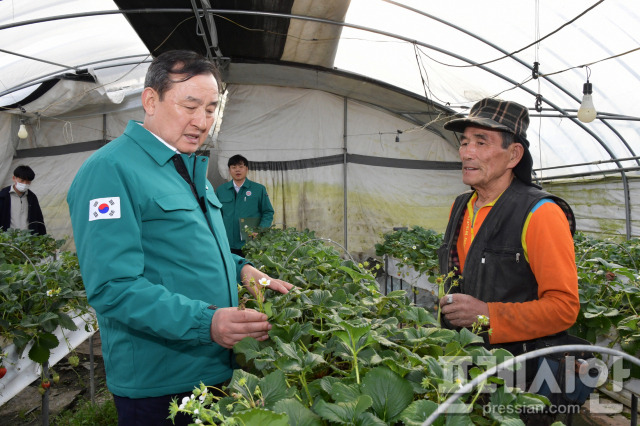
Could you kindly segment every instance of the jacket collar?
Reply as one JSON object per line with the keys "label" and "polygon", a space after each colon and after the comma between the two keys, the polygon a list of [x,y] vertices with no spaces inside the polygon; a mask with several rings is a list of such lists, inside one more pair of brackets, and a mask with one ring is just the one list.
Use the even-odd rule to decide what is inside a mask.
{"label": "jacket collar", "polygon": [[[247,189],[251,188],[252,184],[252,180],[251,182],[248,178],[245,178],[245,180],[243,183],[243,184],[240,189]],[[232,178],[231,180],[227,182],[227,184],[231,190],[232,189],[235,190],[234,186],[234,182]]]}
{"label": "jacket collar", "polygon": [[175,155],[176,151],[172,151],[165,145],[153,134],[143,127],[139,121],[130,120],[125,130],[124,134],[133,140],[137,144],[152,158],[161,166],[165,164]]}

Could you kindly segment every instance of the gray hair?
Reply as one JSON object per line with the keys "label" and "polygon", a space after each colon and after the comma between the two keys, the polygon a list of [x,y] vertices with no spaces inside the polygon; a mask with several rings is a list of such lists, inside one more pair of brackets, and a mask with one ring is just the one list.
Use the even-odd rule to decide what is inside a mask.
{"label": "gray hair", "polygon": [[[195,76],[209,74],[213,75],[218,85],[219,90],[221,90],[221,76],[216,64],[196,52],[185,50],[173,50],[162,53],[154,59],[147,72],[145,80],[145,87],[149,87],[155,90],[158,94],[160,100],[163,100],[163,95],[171,88],[174,83],[184,82]],[[187,75],[177,80],[171,77],[177,74]]]}

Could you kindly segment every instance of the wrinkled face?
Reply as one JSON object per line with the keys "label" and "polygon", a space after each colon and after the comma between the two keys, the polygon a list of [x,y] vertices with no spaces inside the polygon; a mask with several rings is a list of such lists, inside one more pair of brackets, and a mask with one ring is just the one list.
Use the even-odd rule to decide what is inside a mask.
{"label": "wrinkled face", "polygon": [[511,170],[520,159],[514,156],[514,151],[519,144],[513,143],[506,149],[502,148],[502,132],[482,127],[467,126],[461,138],[461,145],[459,149],[459,153],[462,164],[462,179],[465,184],[473,187],[477,190],[488,189],[500,179],[511,175]]}
{"label": "wrinkled face", "polygon": [[[145,113],[144,127],[183,153],[193,153],[200,147],[205,140],[214,121],[216,109],[218,102],[218,87],[215,78],[210,74],[195,76],[183,82],[173,83],[172,87],[164,93],[163,99],[160,100],[158,93],[150,87],[145,88],[142,96]],[[177,74],[172,76],[174,80],[180,80],[184,75]]]}
{"label": "wrinkled face", "polygon": [[237,164],[235,165],[231,165],[229,168],[230,174],[233,180],[237,182],[238,183],[243,182],[246,177],[248,172],[248,168],[246,165],[242,164]]}

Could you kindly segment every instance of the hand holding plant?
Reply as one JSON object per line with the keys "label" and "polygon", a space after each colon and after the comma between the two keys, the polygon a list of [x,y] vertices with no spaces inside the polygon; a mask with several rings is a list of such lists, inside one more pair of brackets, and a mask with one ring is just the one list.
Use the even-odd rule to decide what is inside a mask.
{"label": "hand holding plant", "polygon": [[[248,279],[248,283],[247,288],[254,297],[254,299],[257,305],[257,310],[262,313],[265,313],[264,306],[264,294],[272,281],[264,277],[259,279],[257,283],[255,279],[252,277]],[[245,302],[251,299],[243,299]],[[244,302],[242,306],[244,309]]]}
{"label": "hand holding plant", "polygon": [[[455,275],[456,268],[454,271],[450,271],[446,276],[442,275],[436,278],[435,282],[438,286],[438,301],[449,294],[452,288],[459,285],[459,276]],[[439,325],[441,322],[441,311],[442,309],[440,305],[438,305],[438,311],[437,320]],[[447,282],[451,282],[447,289]]]}
{"label": "hand holding plant", "polygon": [[[293,287],[293,285],[287,282],[277,279],[272,278],[259,270],[250,265],[245,265],[242,270],[242,282],[247,290],[250,292],[256,302],[259,311],[265,314],[264,305],[264,298],[266,290],[270,289],[278,292],[284,294],[288,293]],[[251,299],[246,299],[244,303]]]}

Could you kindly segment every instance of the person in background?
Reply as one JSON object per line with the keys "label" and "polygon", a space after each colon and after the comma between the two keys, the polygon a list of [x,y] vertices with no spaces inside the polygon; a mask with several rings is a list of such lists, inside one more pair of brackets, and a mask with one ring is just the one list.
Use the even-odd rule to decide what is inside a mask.
{"label": "person in background", "polygon": [[35,173],[29,166],[23,165],[19,165],[13,172],[13,184],[4,188],[0,192],[0,226],[4,232],[9,228],[22,229],[29,229],[34,233],[40,235],[46,235],[46,229],[42,212],[37,198],[34,192],[29,190],[31,183],[35,178]]}
{"label": "person in background", "polygon": [[219,186],[215,192],[222,205],[222,214],[231,250],[234,254],[242,255],[242,248],[246,242],[244,230],[244,226],[251,227],[267,228],[271,226],[273,220],[274,210],[270,201],[265,187],[246,178],[249,164],[247,159],[241,155],[234,155],[228,161],[229,170],[232,180]]}
{"label": "person in background", "polygon": [[[212,127],[219,98],[219,73],[216,65],[195,52],[180,50],[165,52],[154,59],[147,72],[142,98],[144,122],[130,121],[123,134],[93,154],[82,166],[73,180],[67,197],[81,271],[89,302],[97,313],[108,387],[114,395],[120,425],[172,425],[168,418],[170,401],[174,398],[181,400],[201,383],[220,388],[231,377],[234,366],[233,346],[247,336],[264,341],[271,327],[265,314],[251,309],[238,309],[238,282],[246,285],[264,278],[272,290],[286,294],[293,285],[269,277],[230,251],[221,215],[221,206],[206,176],[208,157],[195,155]],[[178,414],[175,424],[184,425],[191,423],[187,416]]]}
{"label": "person in background", "polygon": [[573,237],[575,222],[571,208],[564,200],[541,190],[531,179],[533,163],[526,134],[529,121],[528,109],[517,103],[493,99],[484,99],[473,105],[467,118],[454,119],[445,124],[445,129],[461,133],[459,153],[462,164],[462,180],[471,190],[458,196],[453,205],[439,256],[441,274],[453,273],[460,283],[440,300],[445,325],[451,327],[471,327],[480,315],[487,317],[492,334],[486,337],[488,348],[504,347],[515,355],[534,349],[538,339],[563,333],[575,323],[580,307]]}

